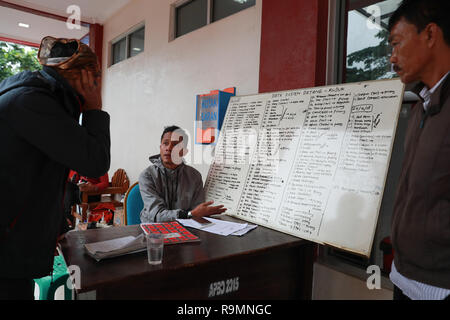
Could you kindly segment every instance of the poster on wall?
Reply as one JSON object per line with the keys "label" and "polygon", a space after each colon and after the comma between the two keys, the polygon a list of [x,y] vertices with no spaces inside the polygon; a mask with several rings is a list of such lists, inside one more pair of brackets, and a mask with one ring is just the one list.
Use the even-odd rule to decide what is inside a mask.
{"label": "poster on wall", "polygon": [[229,215],[308,240],[332,246],[365,256],[370,255],[390,159],[400,109],[404,92],[404,86],[399,79],[373,81],[236,97],[231,98],[216,149],[215,156],[206,180],[205,189],[207,199],[226,206]]}
{"label": "poster on wall", "polygon": [[232,87],[233,88],[228,88],[222,91],[218,90],[211,91],[210,93],[206,94],[197,95],[196,102],[196,128],[195,132],[196,136],[195,141],[196,144],[216,144],[225,115],[230,98],[236,94],[236,88]]}

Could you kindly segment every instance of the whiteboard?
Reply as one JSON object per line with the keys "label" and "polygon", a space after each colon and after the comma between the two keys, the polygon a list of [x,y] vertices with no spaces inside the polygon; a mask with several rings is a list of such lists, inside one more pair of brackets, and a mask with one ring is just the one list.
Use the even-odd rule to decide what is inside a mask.
{"label": "whiteboard", "polygon": [[231,98],[210,169],[205,184],[206,199],[226,206],[229,215],[282,232],[322,244],[326,244],[369,257],[374,236],[405,86],[398,79],[364,82],[236,97]]}

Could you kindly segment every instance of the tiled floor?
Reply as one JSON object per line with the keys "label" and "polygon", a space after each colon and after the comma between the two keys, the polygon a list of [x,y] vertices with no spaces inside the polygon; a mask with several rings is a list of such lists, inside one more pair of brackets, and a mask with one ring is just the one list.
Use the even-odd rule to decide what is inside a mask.
{"label": "tiled floor", "polygon": [[385,288],[369,290],[365,281],[345,274],[323,265],[315,263],[314,268],[313,295],[313,300],[392,300],[393,295],[392,291]]}

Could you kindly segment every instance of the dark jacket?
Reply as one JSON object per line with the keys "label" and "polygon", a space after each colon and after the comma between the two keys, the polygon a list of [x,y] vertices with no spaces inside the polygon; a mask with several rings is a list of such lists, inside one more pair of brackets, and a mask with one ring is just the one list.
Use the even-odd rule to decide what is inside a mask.
{"label": "dark jacket", "polygon": [[81,126],[79,122],[81,99],[68,83],[51,68],[45,67],[41,72],[24,72],[0,82],[0,195],[3,201],[0,211],[0,277],[17,278],[35,278],[47,275],[52,271],[53,256],[63,215],[63,202],[64,188],[70,168],[85,176],[98,177],[108,171],[110,164],[110,148],[109,115],[105,112],[98,110],[84,112]]}
{"label": "dark jacket", "polygon": [[[395,265],[398,271],[408,278],[430,285],[450,289],[450,97],[450,75],[441,84],[432,95],[430,105],[426,114],[423,108],[423,102],[417,103],[413,108],[406,135],[404,161],[397,192],[392,221],[392,240],[394,249]],[[415,90],[418,94],[423,85]]]}
{"label": "dark jacket", "polygon": [[183,163],[173,170],[165,168],[162,163],[160,155],[150,157],[151,165],[140,174],[139,179],[140,192],[143,200],[144,206],[140,216],[142,223],[163,222],[173,221],[178,218],[187,218],[184,214],[187,211],[193,210],[196,206],[204,202],[205,198],[201,174],[195,169]]}

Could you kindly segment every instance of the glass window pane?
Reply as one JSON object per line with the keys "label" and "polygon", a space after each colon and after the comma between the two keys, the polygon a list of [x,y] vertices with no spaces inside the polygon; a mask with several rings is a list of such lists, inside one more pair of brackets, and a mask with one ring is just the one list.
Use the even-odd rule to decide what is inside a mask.
{"label": "glass window pane", "polygon": [[144,51],[145,31],[145,27],[144,27],[130,34],[129,39],[129,57],[131,57],[135,56]]}
{"label": "glass window pane", "polygon": [[397,76],[391,69],[391,65],[389,61],[390,47],[388,43],[389,32],[387,30],[387,26],[389,18],[399,5],[402,0],[373,1],[373,5],[367,5],[367,0],[364,7],[357,5],[358,1],[354,0],[350,2],[350,10],[347,16],[348,20],[346,72],[345,78],[345,82],[354,82],[392,78]]}
{"label": "glass window pane", "polygon": [[[343,2],[348,5],[348,11],[345,12],[347,21],[347,36],[345,45],[347,54],[345,62],[337,57],[344,72],[344,82],[356,82],[398,77],[391,69],[390,58],[390,47],[387,40],[389,35],[387,29],[389,19],[402,0],[348,0]],[[390,165],[378,218],[377,228],[374,237],[372,251],[369,259],[332,248],[326,249],[329,255],[348,262],[352,265],[358,265],[364,269],[371,265],[383,266],[382,272],[389,274],[390,264],[384,265],[384,254],[379,246],[391,232],[390,227],[394,202],[392,196],[396,191],[398,178],[400,173],[404,147],[404,136],[406,131],[409,115],[409,106],[403,104],[398,122],[395,141],[393,146]],[[341,33],[338,39],[345,38]]]}
{"label": "glass window pane", "polygon": [[247,8],[255,5],[255,0],[213,0],[213,6],[212,21],[216,21],[238,12]]}
{"label": "glass window pane", "polygon": [[115,64],[123,60],[125,60],[126,56],[126,38],[124,38],[119,41],[113,44],[112,47],[113,54],[112,59],[112,64]]}
{"label": "glass window pane", "polygon": [[90,37],[88,33],[87,35],[80,39],[81,42],[89,46],[90,41]]}
{"label": "glass window pane", "polygon": [[176,8],[176,38],[204,26],[207,24],[207,16],[208,0],[194,0],[187,3]]}

